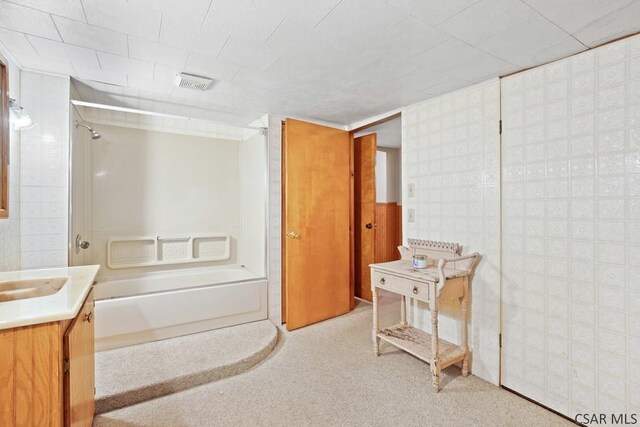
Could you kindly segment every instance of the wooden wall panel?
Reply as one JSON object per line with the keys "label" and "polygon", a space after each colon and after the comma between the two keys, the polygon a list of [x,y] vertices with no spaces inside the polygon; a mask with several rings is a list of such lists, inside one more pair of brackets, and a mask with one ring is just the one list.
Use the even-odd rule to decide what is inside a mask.
{"label": "wooden wall panel", "polygon": [[402,244],[402,207],[396,203],[376,203],[375,221],[376,225],[375,246],[375,263],[392,261],[400,259],[400,255],[396,247]]}

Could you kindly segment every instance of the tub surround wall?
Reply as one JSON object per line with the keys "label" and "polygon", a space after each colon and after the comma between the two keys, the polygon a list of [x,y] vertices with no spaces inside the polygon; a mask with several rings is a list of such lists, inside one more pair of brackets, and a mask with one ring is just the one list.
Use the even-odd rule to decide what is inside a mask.
{"label": "tub surround wall", "polygon": [[[238,141],[245,139],[255,134],[255,130],[213,122],[208,120],[193,118],[187,120],[183,117],[159,116],[140,114],[133,114],[129,112],[80,106],[76,106],[86,121],[97,124],[117,126],[121,127],[183,135],[187,135]],[[72,95],[74,100],[81,100],[81,96],[72,83]]]}
{"label": "tub surround wall", "polygon": [[103,135],[98,141],[85,138],[85,148],[91,152],[91,170],[89,171],[90,231],[87,236],[91,241],[90,262],[103,264],[102,278],[194,267],[193,263],[114,270],[106,267],[107,240],[112,237],[145,236],[189,236],[198,233],[219,233],[231,236],[231,256],[230,260],[201,263],[196,267],[209,266],[238,265],[243,263],[241,256],[243,252],[240,165],[240,141],[217,139],[89,123]]}
{"label": "tub surround wall", "polygon": [[67,266],[68,258],[67,238],[68,234],[68,197],[69,139],[69,107],[70,81],[68,77],[64,77],[27,71],[21,71],[21,104],[29,113],[35,124],[32,128],[21,131],[20,168],[20,195],[21,251],[22,265],[24,269]]}
{"label": "tub surround wall", "polygon": [[503,137],[503,295],[503,384],[570,417],[577,413],[637,414],[640,404],[640,36],[635,36],[540,67],[504,78],[502,82]]}
{"label": "tub surround wall", "polygon": [[[500,108],[499,83],[497,79],[432,99],[426,102],[405,108],[402,113],[403,145],[402,154],[403,190],[403,238],[417,238],[457,242],[463,245],[463,253],[479,252],[482,256],[471,285],[471,318],[469,339],[472,352],[472,373],[494,384],[499,383],[500,361],[499,335],[500,331],[500,138],[499,132]],[[444,306],[440,316],[440,336],[452,342],[460,342],[459,309]],[[412,321],[418,327],[430,331],[430,314],[422,304],[415,304],[410,311]],[[408,197],[407,185],[415,183],[415,197]],[[408,221],[410,209],[415,217],[415,222]]]}
{"label": "tub surround wall", "polygon": [[[15,130],[11,126],[10,133],[9,199],[9,217],[5,219],[0,219],[0,271],[4,271],[19,270],[21,266],[21,253],[20,249],[21,245],[20,234],[20,132]],[[10,58],[0,48],[0,52],[8,60],[9,78],[9,95],[21,103],[20,90],[20,85],[21,71]]]}
{"label": "tub surround wall", "polygon": [[282,117],[269,115],[268,120],[268,127],[269,189],[268,238],[269,262],[268,285],[269,318],[278,326],[282,323],[281,311],[282,307],[281,300],[282,296],[281,267],[281,247],[282,231],[281,220],[282,212],[281,183],[282,179],[281,158]]}
{"label": "tub surround wall", "polygon": [[[264,136],[255,132],[247,139],[222,139],[87,122],[102,135],[102,139],[78,138],[78,142],[91,159],[90,166],[85,172],[84,197],[92,202],[87,206],[79,202],[75,215],[85,215],[86,236],[92,243],[87,251],[88,262],[104,264],[96,289],[96,346],[101,350],[188,334],[265,319],[267,315],[267,283],[265,276],[266,149]],[[108,239],[148,236],[152,244],[160,237],[194,236],[201,233],[231,235],[231,258],[227,260],[178,263],[141,267],[109,268],[106,264]],[[171,257],[184,258],[182,241],[171,242],[164,240],[162,254]],[[148,253],[136,258],[138,252],[124,245],[121,260],[146,260]],[[83,180],[76,176],[74,182]]]}
{"label": "tub surround wall", "polygon": [[267,181],[266,136],[258,133],[240,143],[240,181],[241,203],[243,251],[240,258],[247,269],[261,277],[266,277],[265,265],[266,223],[266,203]]}
{"label": "tub surround wall", "polygon": [[[85,121],[78,108],[72,105],[70,110],[71,118],[71,137],[70,146],[71,154],[70,158],[72,176],[70,181],[71,185],[71,219],[69,237],[69,241],[75,243],[75,235],[80,235],[84,241],[90,238],[90,229],[91,219],[89,215],[91,202],[91,198],[84,195],[90,195],[90,180],[86,177],[91,165],[91,158],[90,147],[91,135],[85,127],[75,127],[76,121],[81,123]],[[92,248],[90,247],[77,253],[73,249],[69,251],[69,265],[85,265],[89,263]],[[72,97],[74,88],[72,84]]]}

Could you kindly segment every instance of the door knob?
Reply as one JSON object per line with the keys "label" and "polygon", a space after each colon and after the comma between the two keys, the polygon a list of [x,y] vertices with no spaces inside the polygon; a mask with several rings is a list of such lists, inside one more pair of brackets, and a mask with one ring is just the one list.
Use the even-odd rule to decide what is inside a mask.
{"label": "door knob", "polygon": [[288,233],[286,233],[286,237],[288,237],[294,239],[299,238],[300,236],[296,231],[292,231]]}
{"label": "door knob", "polygon": [[90,245],[90,242],[83,240],[80,234],[79,233],[76,237],[75,242],[75,250],[76,254],[79,254],[80,250],[83,249],[88,249]]}
{"label": "door knob", "polygon": [[372,223],[368,223],[364,226],[368,229],[372,229],[373,228],[373,224]]}

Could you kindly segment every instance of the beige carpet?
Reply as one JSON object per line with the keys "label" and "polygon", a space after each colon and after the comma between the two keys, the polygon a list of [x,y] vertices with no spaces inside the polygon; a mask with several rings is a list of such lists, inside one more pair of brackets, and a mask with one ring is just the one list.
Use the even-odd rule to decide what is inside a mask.
{"label": "beige carpet", "polygon": [[[473,376],[463,379],[458,368],[452,366],[444,371],[443,389],[439,394],[432,391],[429,366],[420,360],[381,343],[382,354],[377,358],[373,355],[371,340],[371,305],[361,303],[355,311],[342,317],[284,334],[273,353],[260,364],[242,374],[153,400],[97,416],[95,426],[373,426],[564,426],[572,423],[538,406]],[[390,322],[399,310],[397,300],[387,296],[382,298],[385,322]]]}
{"label": "beige carpet", "polygon": [[278,337],[278,330],[270,321],[266,320],[242,325],[132,346],[96,353],[96,413],[102,413],[173,393],[244,372],[267,357],[276,345]]}

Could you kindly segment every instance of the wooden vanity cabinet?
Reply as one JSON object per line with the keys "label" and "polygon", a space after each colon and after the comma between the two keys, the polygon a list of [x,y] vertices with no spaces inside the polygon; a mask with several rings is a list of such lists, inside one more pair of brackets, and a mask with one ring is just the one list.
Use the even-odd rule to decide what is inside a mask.
{"label": "wooden vanity cabinet", "polygon": [[52,322],[0,330],[0,426],[92,426],[95,404],[94,397],[94,308],[93,293],[90,292],[78,314],[74,319]]}
{"label": "wooden vanity cabinet", "polygon": [[91,292],[79,313],[68,328],[63,338],[64,354],[63,366],[64,378],[64,408],[65,426],[92,426],[95,407],[95,382],[94,370],[95,366],[94,323],[94,306],[93,293]]}

